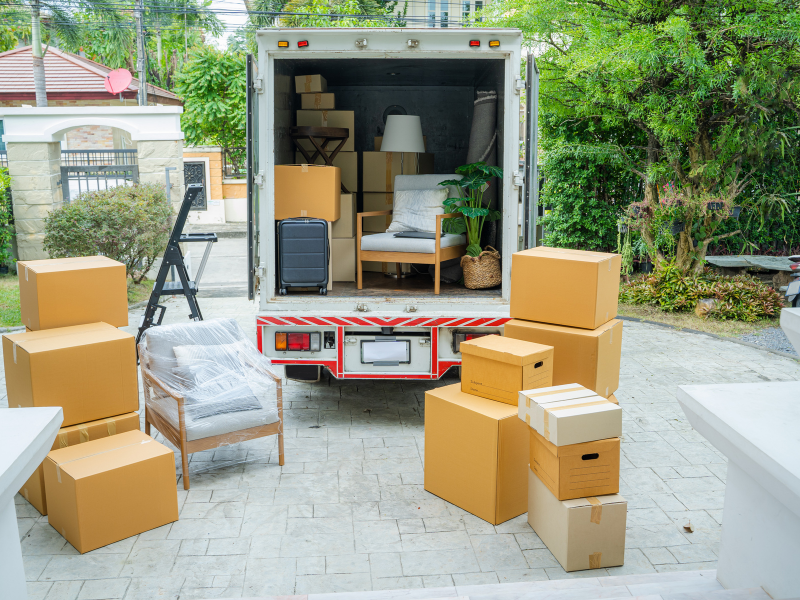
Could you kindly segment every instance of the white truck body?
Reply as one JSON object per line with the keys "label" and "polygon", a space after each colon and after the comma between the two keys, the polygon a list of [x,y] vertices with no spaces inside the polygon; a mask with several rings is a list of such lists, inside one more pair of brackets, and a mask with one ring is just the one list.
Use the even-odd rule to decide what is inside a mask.
{"label": "white truck body", "polygon": [[[381,28],[273,29],[257,32],[258,54],[248,66],[249,159],[248,190],[250,209],[251,294],[259,303],[257,337],[261,351],[277,364],[325,366],[336,378],[438,379],[451,367],[460,365],[460,354],[453,340],[455,334],[499,333],[509,317],[511,255],[520,249],[520,219],[535,209],[535,200],[521,203],[526,175],[536,184],[535,164],[527,175],[520,168],[520,101],[526,85],[520,75],[522,34],[514,29],[438,29]],[[325,74],[331,91],[345,98],[374,105],[379,112],[394,94],[414,92],[421,103],[423,131],[437,129],[428,139],[428,149],[446,169],[435,168],[435,173],[452,173],[456,165],[466,163],[466,148],[460,140],[469,135],[471,113],[466,122],[448,113],[448,98],[472,98],[478,88],[495,88],[498,96],[497,127],[497,162],[505,174],[497,189],[498,209],[502,211],[496,234],[502,258],[502,286],[493,295],[468,293],[433,295],[433,281],[429,289],[382,295],[366,289],[337,292],[337,284],[326,297],[315,293],[278,295],[273,175],[275,164],[295,164],[294,149],[287,134],[299,106],[294,87],[294,75]],[[276,333],[319,333],[319,350],[276,350]],[[373,131],[366,131],[375,118],[365,109],[355,113],[355,151],[370,151]],[[394,341],[394,350],[388,353],[390,360],[368,360],[375,341]],[[528,93],[529,102],[535,102],[535,90]],[[531,132],[535,149],[535,118]],[[470,40],[479,40],[480,47],[470,46]]]}

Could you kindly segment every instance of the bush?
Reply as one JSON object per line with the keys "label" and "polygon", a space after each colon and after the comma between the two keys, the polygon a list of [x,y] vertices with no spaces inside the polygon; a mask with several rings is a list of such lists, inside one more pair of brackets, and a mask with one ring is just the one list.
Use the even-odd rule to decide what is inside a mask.
{"label": "bush", "polygon": [[13,215],[13,211],[10,190],[10,178],[6,169],[0,168],[0,265],[5,265],[10,266],[14,261],[11,242],[14,234]]}
{"label": "bush", "polygon": [[762,318],[774,318],[778,316],[783,305],[783,298],[780,293],[753,277],[744,275],[730,277],[719,275],[707,269],[697,275],[684,275],[673,262],[666,262],[652,275],[634,280],[621,286],[619,298],[620,302],[632,304],[649,304],[657,306],[668,312],[681,312],[694,310],[701,299],[714,299],[714,308],[708,314],[718,319],[752,322]]}
{"label": "bush", "polygon": [[163,186],[152,184],[137,184],[130,186],[119,186],[105,190],[86,192],[71,203],[51,212],[45,219],[45,231],[44,248],[53,258],[96,255],[101,254],[125,264],[127,273],[137,284],[141,282],[156,260],[164,251],[169,238],[172,210]]}

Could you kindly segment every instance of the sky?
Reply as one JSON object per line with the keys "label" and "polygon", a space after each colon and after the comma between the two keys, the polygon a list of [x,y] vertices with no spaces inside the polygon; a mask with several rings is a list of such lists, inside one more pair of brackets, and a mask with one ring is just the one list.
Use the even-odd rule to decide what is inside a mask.
{"label": "sky", "polygon": [[[225,24],[226,29],[221,38],[217,38],[217,42],[220,48],[227,48],[227,37],[238,28],[245,24],[247,19],[245,6],[243,0],[212,0],[211,9],[215,11],[222,11],[217,13],[218,18]],[[226,11],[236,11],[235,14],[230,14]]]}

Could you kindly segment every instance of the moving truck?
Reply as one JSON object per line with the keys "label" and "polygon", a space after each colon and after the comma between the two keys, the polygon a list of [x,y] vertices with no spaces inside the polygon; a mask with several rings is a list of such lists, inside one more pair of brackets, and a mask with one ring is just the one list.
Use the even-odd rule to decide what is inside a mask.
{"label": "moving truck", "polygon": [[[463,28],[314,28],[292,29],[273,28],[257,32],[257,55],[247,57],[249,295],[260,303],[255,325],[259,349],[276,364],[288,365],[287,376],[315,380],[323,366],[336,378],[437,379],[461,363],[460,342],[481,335],[501,332],[509,316],[511,254],[535,243],[538,183],[535,158],[538,75],[533,59],[528,60],[526,77],[522,77],[521,32],[515,29]],[[323,75],[339,109],[354,111],[353,150],[358,154],[376,150],[374,137],[382,135],[385,113],[420,115],[427,153],[434,155],[434,174],[453,174],[457,166],[466,164],[475,102],[479,91],[496,91],[496,162],[504,171],[503,181],[497,181],[496,201],[503,218],[494,225],[493,244],[502,254],[502,285],[492,290],[470,290],[458,285],[446,286],[435,296],[432,278],[426,274],[410,279],[390,279],[382,272],[367,272],[362,290],[353,283],[337,283],[323,296],[317,292],[280,294],[277,269],[273,171],[276,165],[297,164],[296,149],[289,135],[302,101],[295,89],[295,76]],[[520,102],[528,113],[525,131],[521,131]],[[355,196],[359,213],[364,203],[361,189]],[[521,141],[526,141],[526,161],[520,161]]]}

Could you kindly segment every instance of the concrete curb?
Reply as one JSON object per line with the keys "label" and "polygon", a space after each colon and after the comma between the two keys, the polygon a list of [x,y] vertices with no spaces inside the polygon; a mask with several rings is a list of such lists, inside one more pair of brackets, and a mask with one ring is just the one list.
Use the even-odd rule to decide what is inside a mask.
{"label": "concrete curb", "polygon": [[25,326],[19,326],[17,327],[0,327],[0,333],[13,333],[22,332],[26,330]]}
{"label": "concrete curb", "polygon": [[643,323],[657,326],[678,331],[704,335],[717,339],[753,348],[774,354],[800,362],[800,356],[769,348],[750,342],[707,332],[696,330],[689,328],[683,328],[672,325],[635,317],[621,316],[617,315],[617,319]]}

